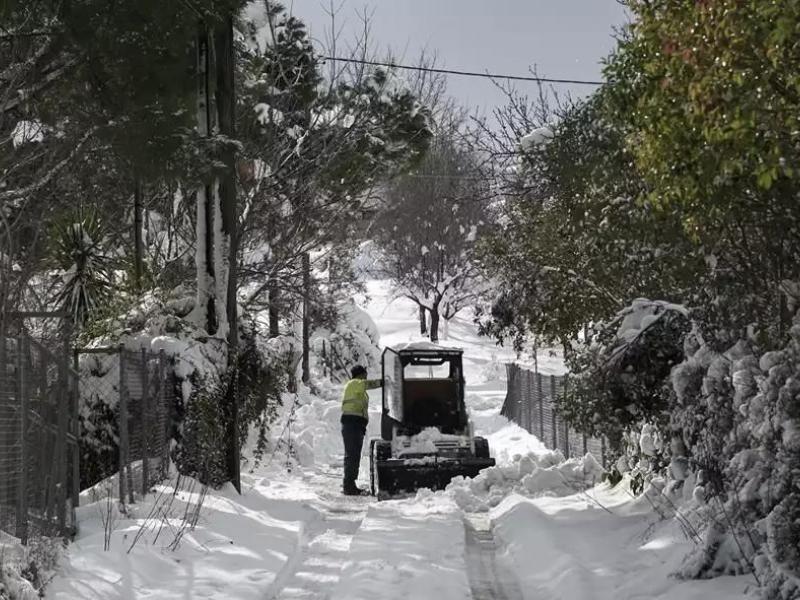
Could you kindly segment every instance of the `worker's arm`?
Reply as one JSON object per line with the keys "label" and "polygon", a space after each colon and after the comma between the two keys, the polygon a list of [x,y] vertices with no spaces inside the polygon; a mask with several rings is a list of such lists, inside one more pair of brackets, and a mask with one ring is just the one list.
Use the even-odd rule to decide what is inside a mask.
{"label": "worker's arm", "polygon": [[373,380],[366,380],[365,383],[365,387],[367,390],[379,388],[383,386],[383,380],[381,379],[375,379]]}

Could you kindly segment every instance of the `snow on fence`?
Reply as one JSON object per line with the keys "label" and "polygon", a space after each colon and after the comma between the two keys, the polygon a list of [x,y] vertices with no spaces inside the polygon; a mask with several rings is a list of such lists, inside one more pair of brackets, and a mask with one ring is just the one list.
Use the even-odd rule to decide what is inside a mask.
{"label": "snow on fence", "polygon": [[571,428],[557,415],[555,399],[564,394],[569,384],[569,376],[543,375],[538,372],[526,369],[510,362],[507,366],[507,394],[501,414],[516,423],[541,440],[548,448],[560,450],[566,458],[583,456],[590,452],[605,468],[605,440],[589,437]]}
{"label": "snow on fence", "polygon": [[33,337],[23,322],[29,318],[49,318],[58,321],[63,317],[55,313],[9,313],[5,328],[0,333],[0,529],[19,538],[24,545],[33,535],[64,536],[74,530],[74,509],[78,504],[79,482],[79,464],[77,404],[77,374],[70,368],[68,338],[62,334],[49,339],[43,336]]}
{"label": "snow on fence", "polygon": [[112,347],[84,348],[75,350],[75,368],[80,374],[80,396],[82,404],[95,407],[102,403],[113,412],[116,429],[116,450],[119,501],[133,503],[136,493],[146,494],[157,483],[167,477],[170,460],[169,451],[175,404],[174,368],[163,351],[156,353],[143,349],[138,351]]}

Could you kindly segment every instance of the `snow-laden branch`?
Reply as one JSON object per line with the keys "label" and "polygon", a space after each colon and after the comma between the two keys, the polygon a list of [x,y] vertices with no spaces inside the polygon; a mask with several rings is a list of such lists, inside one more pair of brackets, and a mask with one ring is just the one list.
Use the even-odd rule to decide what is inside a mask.
{"label": "snow-laden branch", "polygon": [[544,272],[554,272],[580,282],[584,283],[600,294],[613,302],[618,307],[624,306],[624,302],[618,297],[608,290],[602,287],[593,281],[579,274],[571,269],[566,269],[559,267],[545,266],[540,269]]}
{"label": "snow-laden branch", "polygon": [[15,108],[22,103],[28,101],[36,93],[44,89],[64,75],[73,67],[78,64],[76,59],[70,59],[64,64],[48,73],[39,81],[25,88],[18,90],[16,94],[5,101],[0,109],[0,112],[7,112]]}
{"label": "snow-laden branch", "polygon": [[90,128],[81,138],[69,154],[53,166],[37,181],[23,188],[9,190],[4,192],[0,192],[0,203],[5,204],[10,203],[14,203],[47,186],[58,173],[65,167],[79,154],[83,147],[96,131],[96,128]]}

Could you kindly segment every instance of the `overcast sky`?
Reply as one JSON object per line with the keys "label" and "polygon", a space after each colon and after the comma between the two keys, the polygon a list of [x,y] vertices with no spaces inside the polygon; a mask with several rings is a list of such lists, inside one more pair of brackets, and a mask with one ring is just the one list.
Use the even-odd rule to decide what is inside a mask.
{"label": "overcast sky", "polygon": [[[344,38],[351,39],[364,27],[358,15],[366,9],[372,16],[372,39],[382,56],[387,47],[397,56],[413,64],[423,48],[438,53],[438,66],[458,70],[527,75],[529,67],[535,67],[541,77],[596,80],[601,77],[599,61],[614,48],[613,30],[627,21],[624,9],[616,0],[333,0],[340,8],[336,22]],[[448,92],[465,105],[490,109],[504,100],[489,79],[464,78],[451,75],[448,79]],[[305,21],[314,37],[323,40],[331,25],[326,11],[330,0],[287,0],[293,12]],[[579,96],[590,91],[588,87],[558,85],[557,89]],[[519,88],[535,92],[534,83],[516,83]]]}

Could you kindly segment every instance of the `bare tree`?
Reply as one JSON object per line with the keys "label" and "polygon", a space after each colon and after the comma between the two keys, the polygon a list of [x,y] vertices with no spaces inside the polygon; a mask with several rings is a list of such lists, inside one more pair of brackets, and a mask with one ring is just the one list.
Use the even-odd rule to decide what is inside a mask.
{"label": "bare tree", "polygon": [[440,125],[428,155],[415,171],[397,180],[387,189],[383,206],[374,230],[387,267],[385,275],[393,281],[398,294],[413,300],[420,308],[420,327],[424,334],[424,314],[430,314],[430,340],[438,342],[441,317],[450,320],[480,293],[482,280],[480,270],[473,256],[477,240],[490,225],[491,218],[487,205],[489,194],[485,179],[479,172],[478,161],[471,148],[464,147],[455,125],[458,118]]}

